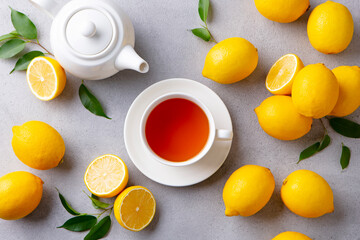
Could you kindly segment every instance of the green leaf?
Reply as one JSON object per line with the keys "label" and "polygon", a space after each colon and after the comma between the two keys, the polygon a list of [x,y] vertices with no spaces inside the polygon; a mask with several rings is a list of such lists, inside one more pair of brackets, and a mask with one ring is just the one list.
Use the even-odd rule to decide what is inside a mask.
{"label": "green leaf", "polygon": [[209,0],[199,0],[198,10],[199,14],[200,17],[203,22],[206,23],[208,15],[209,8],[210,2],[209,4]]}
{"label": "green leaf", "polygon": [[27,70],[27,68],[32,59],[39,56],[45,56],[43,55],[45,54],[40,51],[32,51],[30,52],[29,52],[24,55],[16,62],[15,66],[10,73],[10,74],[14,72],[15,71]]}
{"label": "green leaf", "polygon": [[26,44],[25,41],[18,39],[12,39],[3,44],[0,48],[0,58],[7,59],[5,58],[10,58],[21,52],[25,47]]}
{"label": "green leaf", "polygon": [[330,137],[326,134],[323,138],[317,151],[318,152],[322,151],[324,149],[329,145],[331,141]]}
{"label": "green leaf", "polygon": [[105,209],[109,207],[111,205],[106,203],[105,203],[101,201],[91,197],[89,197],[92,201],[93,205],[97,206],[98,208]]}
{"label": "green leaf", "polygon": [[58,189],[56,187],[57,192],[58,190],[59,197],[63,206],[67,211],[68,212],[73,215],[81,215],[81,213],[80,213],[72,208],[72,207],[67,201],[64,196],[60,193]]}
{"label": "green leaf", "polygon": [[299,159],[297,163],[301,162],[303,160],[312,156],[316,153],[317,153],[320,146],[320,142],[316,142],[316,143],[310,146],[304,150],[300,153]]}
{"label": "green leaf", "polygon": [[37,30],[34,24],[26,15],[11,8],[11,20],[13,25],[18,33],[22,36],[28,39],[37,39]]}
{"label": "green leaf", "polygon": [[9,33],[13,35],[16,36],[20,36],[20,34],[15,30]]}
{"label": "green leaf", "polygon": [[87,215],[80,215],[82,216],[77,216],[72,218],[68,220],[61,226],[57,227],[58,228],[64,228],[70,231],[78,232],[85,231],[90,229],[97,223],[97,219],[95,216]]}
{"label": "green leaf", "polygon": [[207,42],[210,41],[211,37],[210,33],[207,29],[203,28],[194,28],[196,29],[191,29],[191,32],[196,36],[202,39]]}
{"label": "green leaf", "polygon": [[106,203],[105,203],[97,199],[99,198],[93,194],[90,197],[84,190],[84,192],[92,202],[92,206],[93,204],[94,208],[99,209],[99,208],[101,209],[105,209],[109,207],[111,205]]}
{"label": "green leaf", "polygon": [[335,131],[344,136],[351,138],[360,138],[360,125],[347,119],[341,118],[331,118],[329,121],[330,125]]}
{"label": "green leaf", "polygon": [[18,36],[16,32],[14,33],[15,32],[11,32],[11,33],[0,36],[0,42],[3,41],[13,39],[18,38]]}
{"label": "green leaf", "polygon": [[326,133],[321,141],[322,142],[317,142],[314,144],[310,146],[301,152],[299,158],[298,163],[305,159],[310,157],[326,148],[326,147],[330,145],[331,139]]}
{"label": "green leaf", "polygon": [[110,216],[106,216],[97,224],[92,228],[91,229],[89,233],[85,236],[84,240],[96,240],[104,237],[108,232],[110,228],[111,224],[111,220]]}
{"label": "green leaf", "polygon": [[340,162],[342,169],[344,169],[348,167],[350,161],[351,153],[350,149],[346,146],[343,143],[342,145],[342,151],[341,155]]}
{"label": "green leaf", "polygon": [[17,37],[12,34],[6,34],[1,36],[0,37],[0,41],[3,41],[13,39]]}
{"label": "green leaf", "polygon": [[83,83],[82,83],[79,89],[79,93],[80,99],[84,107],[90,111],[92,113],[98,116],[100,116],[104,117],[108,119],[112,119],[105,114],[103,109],[100,103],[94,95],[87,89]]}
{"label": "green leaf", "polygon": [[[99,209],[100,207],[97,206],[97,204],[96,206],[92,200],[92,205],[95,209]],[[92,194],[91,193],[91,197],[97,200],[99,199],[96,195]]]}

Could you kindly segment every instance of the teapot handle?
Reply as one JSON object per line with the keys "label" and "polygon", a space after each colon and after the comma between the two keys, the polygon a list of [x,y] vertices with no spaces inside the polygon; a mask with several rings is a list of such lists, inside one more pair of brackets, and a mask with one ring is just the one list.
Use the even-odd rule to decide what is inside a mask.
{"label": "teapot handle", "polygon": [[29,0],[32,4],[38,8],[43,11],[47,14],[52,18],[54,18],[59,10],[59,5],[53,0]]}

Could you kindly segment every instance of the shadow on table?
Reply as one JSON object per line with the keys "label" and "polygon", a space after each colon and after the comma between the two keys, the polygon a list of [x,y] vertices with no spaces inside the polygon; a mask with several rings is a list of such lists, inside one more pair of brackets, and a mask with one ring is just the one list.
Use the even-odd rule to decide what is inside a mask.
{"label": "shadow on table", "polygon": [[49,189],[47,188],[48,186],[44,184],[43,193],[43,195],[39,205],[38,206],[34,211],[27,216],[21,219],[15,221],[13,222],[18,223],[22,225],[24,223],[32,223],[37,222],[46,221],[47,217],[50,216],[53,206],[57,204],[54,199],[56,196],[54,193],[55,189]]}
{"label": "shadow on table", "polygon": [[277,185],[272,196],[268,203],[262,208],[259,212],[252,216],[252,218],[262,220],[270,220],[278,218],[281,214],[283,214],[284,209],[286,208],[281,199],[280,188],[282,187]]}

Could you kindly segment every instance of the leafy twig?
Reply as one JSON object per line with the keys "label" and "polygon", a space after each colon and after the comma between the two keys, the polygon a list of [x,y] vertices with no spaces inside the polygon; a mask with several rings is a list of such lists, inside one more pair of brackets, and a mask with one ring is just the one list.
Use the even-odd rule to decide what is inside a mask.
{"label": "leafy twig", "polygon": [[210,4],[209,0],[199,0],[198,8],[198,12],[201,19],[204,22],[205,26],[201,25],[202,27],[203,28],[199,28],[191,29],[191,32],[196,36],[204,40],[204,41],[217,43],[217,42],[211,33],[208,27],[207,22],[208,13],[210,5]]}
{"label": "leafy twig", "polygon": [[[360,138],[360,124],[359,124],[347,119],[336,117],[330,117],[326,116],[325,118],[329,121],[329,125],[331,126],[333,130],[343,136],[351,138]],[[310,157],[327,147],[330,143],[330,138],[328,135],[327,130],[323,121],[319,119],[324,129],[324,136],[321,142],[317,142],[307,148],[301,152],[298,163],[303,160]],[[351,152],[350,148],[346,146],[342,143],[342,151],[340,159],[340,164],[343,169],[347,168],[350,162]]]}
{"label": "leafy twig", "polygon": [[[103,237],[107,234],[110,229],[111,224],[111,220],[110,216],[114,207],[112,206],[109,208],[104,209],[100,213],[88,214],[81,214],[73,209],[68,203],[64,196],[60,193],[58,189],[56,189],[59,193],[60,200],[64,208],[71,214],[76,216],[69,219],[62,225],[56,228],[63,228],[70,231],[80,232],[90,230],[90,232],[86,235],[84,239],[89,240],[94,240],[99,239]],[[110,206],[109,204],[102,202],[98,199],[94,202],[95,197],[91,197],[83,191],[92,201],[93,204],[97,204],[100,206]],[[105,212],[109,212],[109,215],[103,218],[98,222],[98,220]]]}
{"label": "leafy twig", "polygon": [[324,128],[324,134],[322,140],[319,142],[317,142],[303,150],[300,154],[299,159],[297,163],[298,164],[303,160],[304,160],[312,156],[326,148],[330,143],[331,142],[331,138],[329,137],[328,132],[322,120],[323,119],[319,119],[323,128]]}
{"label": "leafy twig", "polygon": [[37,29],[33,22],[24,14],[20,12],[15,10],[10,7],[11,11],[11,21],[15,29],[15,30],[7,34],[0,36],[0,41],[6,41],[0,48],[0,58],[9,58],[13,57],[23,51],[27,43],[35,44],[41,48],[46,52],[44,53],[37,51],[32,51],[25,54],[21,57],[17,61],[15,66],[10,73],[14,71],[26,70],[29,64],[33,58],[47,54],[53,56],[51,52],[39,42],[38,38]]}

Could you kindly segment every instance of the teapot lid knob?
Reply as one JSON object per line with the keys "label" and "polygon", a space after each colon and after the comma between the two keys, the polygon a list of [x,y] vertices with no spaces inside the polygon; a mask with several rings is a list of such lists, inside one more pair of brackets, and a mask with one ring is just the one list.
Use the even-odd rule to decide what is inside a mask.
{"label": "teapot lid knob", "polygon": [[85,23],[84,21],[81,32],[83,36],[88,37],[93,37],[96,33],[96,25],[91,21],[86,21]]}
{"label": "teapot lid knob", "polygon": [[80,54],[90,56],[98,54],[105,50],[111,43],[116,34],[113,30],[113,26],[112,22],[108,16],[104,11],[98,9],[92,8],[86,8],[77,12],[70,17],[66,25],[65,35],[67,42],[71,47],[75,51]]}

